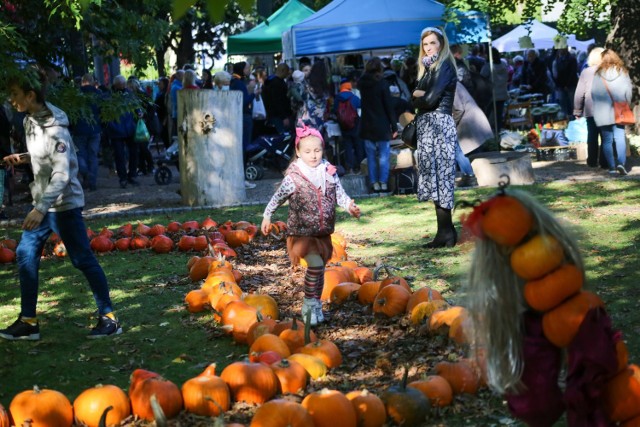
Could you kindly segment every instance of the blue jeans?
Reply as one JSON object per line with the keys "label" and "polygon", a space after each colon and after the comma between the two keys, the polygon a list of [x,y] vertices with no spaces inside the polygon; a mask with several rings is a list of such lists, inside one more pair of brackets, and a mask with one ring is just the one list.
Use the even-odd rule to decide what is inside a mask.
{"label": "blue jeans", "polygon": [[371,184],[378,182],[387,183],[389,178],[390,166],[390,141],[378,141],[374,142],[369,140],[364,140],[364,142],[367,159],[368,176]]}
{"label": "blue jeans", "polygon": [[139,152],[139,148],[133,138],[126,139],[116,138],[112,138],[111,142],[114,154],[116,169],[120,181],[135,179],[137,175]]}
{"label": "blue jeans", "polygon": [[78,150],[78,160],[79,172],[82,177],[86,176],[90,187],[96,187],[98,170],[98,155],[100,147],[101,133],[91,135],[77,135],[72,138]]}
{"label": "blue jeans", "polygon": [[113,311],[106,277],[103,270],[92,252],[87,236],[81,208],[76,208],[62,212],[47,212],[39,226],[32,230],[24,230],[16,251],[16,257],[21,288],[21,314],[26,317],[35,317],[38,294],[40,257],[45,244],[52,231],[58,234],[63,241],[73,266],[82,271],[87,280],[92,291],[100,316]]}
{"label": "blue jeans", "polygon": [[[614,125],[608,125],[604,126],[600,126],[599,128],[601,132],[602,140],[602,150],[608,166],[609,170],[614,170],[619,165],[625,165],[626,161],[626,153],[625,130],[624,126]],[[615,147],[615,159],[614,156],[614,145]]]}
{"label": "blue jeans", "polygon": [[474,175],[474,172],[472,168],[471,164],[469,160],[465,155],[462,150],[459,143],[456,143],[455,159],[460,171],[464,175]]}

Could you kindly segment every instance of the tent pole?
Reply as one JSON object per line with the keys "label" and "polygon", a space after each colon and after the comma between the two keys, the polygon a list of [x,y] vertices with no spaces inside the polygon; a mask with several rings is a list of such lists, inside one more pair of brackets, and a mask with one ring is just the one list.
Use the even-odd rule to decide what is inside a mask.
{"label": "tent pole", "polygon": [[490,14],[486,13],[487,31],[487,35],[489,42],[489,49],[488,54],[490,70],[492,86],[492,98],[494,118],[494,135],[497,141],[499,136],[498,123],[497,111],[497,107],[495,97],[494,69],[493,64],[492,43],[492,39],[490,26],[489,15]]}

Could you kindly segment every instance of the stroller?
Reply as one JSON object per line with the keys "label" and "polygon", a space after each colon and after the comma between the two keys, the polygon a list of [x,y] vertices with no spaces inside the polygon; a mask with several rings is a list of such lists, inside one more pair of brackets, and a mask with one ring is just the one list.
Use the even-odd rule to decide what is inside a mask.
{"label": "stroller", "polygon": [[270,166],[282,170],[286,169],[291,159],[291,154],[294,140],[292,135],[288,131],[281,134],[261,136],[257,138],[244,148],[246,161],[245,168],[245,178],[250,181],[259,180],[263,178],[266,168]]}
{"label": "stroller", "polygon": [[168,185],[172,180],[173,175],[169,166],[174,165],[179,171],[179,148],[178,141],[176,140],[165,150],[165,156],[157,161],[157,167],[154,173],[154,180],[159,185]]}

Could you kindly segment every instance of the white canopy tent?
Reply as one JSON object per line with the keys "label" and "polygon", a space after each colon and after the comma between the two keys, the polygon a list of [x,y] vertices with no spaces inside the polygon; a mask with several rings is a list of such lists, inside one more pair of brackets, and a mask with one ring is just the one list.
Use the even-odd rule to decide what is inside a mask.
{"label": "white canopy tent", "polygon": [[[519,38],[529,35],[534,45],[534,49],[552,49],[554,46],[554,39],[559,33],[557,30],[536,20],[532,20],[528,30],[527,24],[520,25],[501,37],[496,39],[492,42],[492,46],[502,52],[509,52],[526,50],[519,46]],[[586,51],[589,45],[595,41],[594,39],[584,41],[580,41],[576,39],[575,35],[567,35],[567,44],[570,48],[574,48],[579,51]]]}

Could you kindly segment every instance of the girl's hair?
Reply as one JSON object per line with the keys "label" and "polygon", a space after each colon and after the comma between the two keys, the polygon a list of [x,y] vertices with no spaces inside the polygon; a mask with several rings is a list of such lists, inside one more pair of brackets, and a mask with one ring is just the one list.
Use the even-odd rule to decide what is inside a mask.
{"label": "girl's hair", "polygon": [[[522,346],[525,333],[522,314],[527,310],[522,291],[525,281],[516,275],[510,265],[510,251],[491,240],[478,238],[472,259],[469,278],[468,306],[473,320],[474,346],[478,355],[486,356],[488,384],[499,393],[516,392],[521,388],[521,378],[523,371],[523,351]],[[567,262],[573,264],[583,273],[583,264],[576,239],[558,219],[531,196],[516,190],[508,190],[507,195],[516,198],[533,216],[533,232],[554,237],[561,244]]]}
{"label": "girl's hair", "polygon": [[455,71],[456,67],[455,59],[452,54],[449,47],[449,43],[445,33],[440,28],[432,27],[427,27],[422,31],[419,44],[418,70],[419,69],[418,75],[422,77],[426,71],[424,66],[422,60],[425,55],[423,46],[422,46],[424,38],[431,34],[436,35],[440,44],[440,51],[438,55],[438,59],[436,61],[430,68],[437,71],[444,62],[449,61]]}
{"label": "girl's hair", "polygon": [[295,148],[297,149],[301,140],[307,137],[311,136],[319,138],[324,148],[324,140],[322,136],[321,132],[314,128],[301,123],[296,128]]}
{"label": "girl's hair", "polygon": [[33,91],[36,97],[36,101],[41,104],[45,102],[48,84],[48,80],[46,70],[38,66],[28,66],[19,74],[11,76],[7,81],[7,87],[16,86],[22,90],[25,94],[30,91]]}
{"label": "girl's hair", "polygon": [[375,56],[375,57],[370,58],[367,62],[365,66],[365,73],[371,74],[378,79],[382,78],[383,72],[383,68],[382,61],[380,57]]}
{"label": "girl's hair", "polygon": [[323,61],[316,61],[312,66],[308,78],[308,82],[310,87],[315,95],[319,96],[328,95],[330,92],[328,81],[328,77],[326,67]]}
{"label": "girl's hair", "polygon": [[598,67],[597,73],[603,72],[611,68],[613,68],[621,72],[629,73],[621,58],[611,49],[604,49],[601,54],[602,61]]}
{"label": "girl's hair", "polygon": [[604,50],[602,47],[594,47],[589,53],[587,59],[587,64],[589,67],[594,66],[598,66],[601,64],[602,60],[602,55],[601,55]]}

